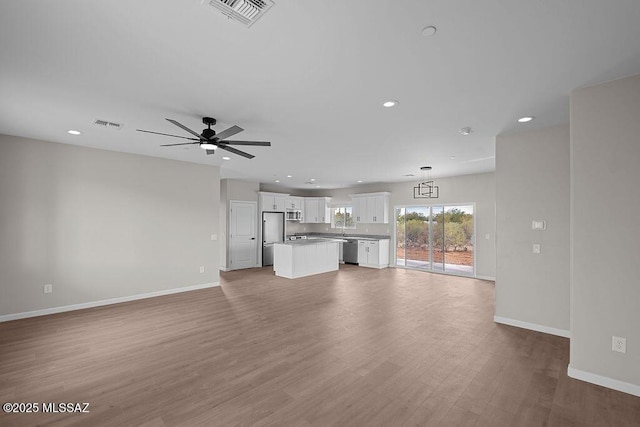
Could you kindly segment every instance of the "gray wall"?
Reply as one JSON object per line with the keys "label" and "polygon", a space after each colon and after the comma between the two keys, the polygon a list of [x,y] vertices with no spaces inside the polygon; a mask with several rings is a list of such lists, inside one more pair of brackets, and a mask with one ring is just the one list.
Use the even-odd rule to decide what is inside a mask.
{"label": "gray wall", "polygon": [[[640,114],[640,75],[577,90],[571,94],[571,211],[572,229],[571,262],[571,368],[633,384],[640,393],[640,229],[637,218],[640,211],[640,139],[638,129]],[[612,335],[627,337],[627,354],[611,352]]]}
{"label": "gray wall", "polygon": [[[224,270],[228,270],[228,259],[227,255],[229,250],[228,231],[229,211],[230,201],[255,201],[257,208],[258,199],[259,183],[232,179],[224,179],[220,181],[220,267]],[[256,216],[256,223],[259,221]]]}
{"label": "gray wall", "polygon": [[[538,326],[557,329],[556,334],[567,336],[570,328],[569,255],[569,211],[570,189],[569,154],[570,137],[568,124],[541,130],[496,136],[496,216],[497,238],[496,295],[496,317],[529,324],[533,329],[546,330]],[[547,229],[543,231],[532,230],[532,220],[545,220]],[[534,243],[541,244],[541,254],[534,254],[531,249]]]}
{"label": "gray wall", "polygon": [[[380,235],[393,234],[394,228],[395,206],[418,205],[458,204],[475,203],[476,209],[476,276],[493,279],[495,274],[495,178],[493,173],[433,179],[440,189],[440,197],[436,199],[413,199],[413,187],[418,182],[419,177],[410,182],[367,184],[349,188],[300,192],[296,190],[279,189],[265,186],[260,188],[267,188],[271,191],[283,192],[303,196],[325,196],[332,197],[332,203],[350,202],[350,194],[381,192],[390,192],[390,224],[358,224],[354,233],[361,234],[375,234]],[[330,230],[330,224],[296,224],[292,222],[287,222],[287,233],[310,231],[322,232],[327,231],[334,232],[339,230]],[[390,263],[395,259],[393,244],[390,250]]]}
{"label": "gray wall", "polygon": [[[5,315],[161,291],[202,284],[215,283],[219,280],[219,243],[211,241],[211,234],[218,233],[219,169],[215,167],[0,135],[0,315]],[[53,294],[43,294],[43,284],[53,284]],[[199,272],[200,266],[205,266],[205,274]]]}

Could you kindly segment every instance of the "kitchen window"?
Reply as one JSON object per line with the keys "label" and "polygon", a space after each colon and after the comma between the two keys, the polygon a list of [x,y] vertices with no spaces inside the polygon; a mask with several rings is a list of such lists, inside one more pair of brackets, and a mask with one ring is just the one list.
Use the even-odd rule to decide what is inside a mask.
{"label": "kitchen window", "polygon": [[339,229],[355,229],[356,225],[353,219],[352,213],[353,209],[351,205],[343,205],[331,208],[331,227]]}

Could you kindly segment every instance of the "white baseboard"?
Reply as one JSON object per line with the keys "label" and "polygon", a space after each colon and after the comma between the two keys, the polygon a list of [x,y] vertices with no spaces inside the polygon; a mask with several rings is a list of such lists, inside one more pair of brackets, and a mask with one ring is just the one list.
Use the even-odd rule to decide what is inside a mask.
{"label": "white baseboard", "polygon": [[475,278],[478,279],[482,280],[493,281],[495,282],[495,277],[485,276],[476,275]]}
{"label": "white baseboard", "polygon": [[494,316],[494,322],[540,332],[563,337],[570,338],[570,331],[546,326],[512,319],[502,317],[498,316]]}
{"label": "white baseboard", "polygon": [[0,322],[4,322],[8,321],[59,313],[83,309],[96,307],[143,299],[173,294],[190,291],[207,288],[220,286],[219,282],[208,283],[147,293],[109,299],[70,305],[50,308],[26,312],[9,314],[0,316]]}
{"label": "white baseboard", "polygon": [[567,369],[567,373],[569,377],[594,384],[640,397],[640,386],[603,376],[572,368],[570,364]]}
{"label": "white baseboard", "polygon": [[225,272],[229,271],[229,269],[225,267],[221,267],[223,266],[219,267],[219,270]]}

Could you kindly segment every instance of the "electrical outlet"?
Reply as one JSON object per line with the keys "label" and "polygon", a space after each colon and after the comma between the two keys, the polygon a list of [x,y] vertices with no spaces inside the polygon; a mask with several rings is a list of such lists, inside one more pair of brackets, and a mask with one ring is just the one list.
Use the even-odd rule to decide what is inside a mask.
{"label": "electrical outlet", "polygon": [[532,223],[532,230],[546,230],[546,221],[542,220],[533,220]]}
{"label": "electrical outlet", "polygon": [[217,234],[211,234],[211,240],[213,241],[217,241],[218,237]]}
{"label": "electrical outlet", "polygon": [[48,293],[52,293],[52,284],[45,284],[43,288],[43,293],[48,294]]}
{"label": "electrical outlet", "polygon": [[614,336],[612,336],[612,351],[619,352],[625,354],[626,352],[626,338]]}
{"label": "electrical outlet", "polygon": [[490,240],[490,234],[488,233],[485,234],[485,239],[488,240]]}
{"label": "electrical outlet", "polygon": [[200,273],[204,273],[205,272],[205,268],[206,267],[202,266],[200,268]]}
{"label": "electrical outlet", "polygon": [[533,244],[533,246],[532,250],[534,254],[540,254],[541,252],[541,245],[539,244]]}

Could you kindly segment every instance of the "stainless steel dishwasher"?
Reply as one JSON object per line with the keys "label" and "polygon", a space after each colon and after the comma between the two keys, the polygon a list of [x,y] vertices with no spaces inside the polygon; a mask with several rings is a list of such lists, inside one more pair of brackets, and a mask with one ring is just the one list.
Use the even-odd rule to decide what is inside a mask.
{"label": "stainless steel dishwasher", "polygon": [[353,264],[358,265],[358,239],[346,239],[346,242],[343,243],[343,259],[345,264]]}

